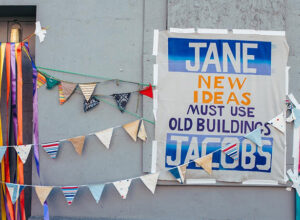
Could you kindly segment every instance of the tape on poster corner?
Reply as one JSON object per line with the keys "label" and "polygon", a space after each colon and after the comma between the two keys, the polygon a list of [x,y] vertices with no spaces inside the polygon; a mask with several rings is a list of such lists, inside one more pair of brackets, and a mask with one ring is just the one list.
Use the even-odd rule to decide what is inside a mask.
{"label": "tape on poster corner", "polygon": [[209,29],[201,28],[197,28],[197,33],[210,34],[228,34],[228,30],[226,29]]}
{"label": "tape on poster corner", "polygon": [[271,31],[259,30],[243,29],[233,29],[233,34],[250,34],[261,35],[278,36],[285,36],[285,31]]}
{"label": "tape on poster corner", "polygon": [[157,142],[158,141],[154,140],[152,142],[152,154],[151,169],[151,173],[156,173],[156,168],[157,152]]}
{"label": "tape on poster corner", "polygon": [[189,185],[201,185],[212,184],[216,184],[216,180],[214,179],[186,179],[186,184]]}
{"label": "tape on poster corner", "polygon": [[286,95],[290,94],[288,93],[289,91],[289,72],[290,66],[286,66],[285,72],[286,76],[285,81],[286,79]]}
{"label": "tape on poster corner", "polygon": [[184,28],[186,29],[178,28],[170,28],[170,32],[175,33],[195,33],[195,29],[193,28]]}
{"label": "tape on poster corner", "polygon": [[158,103],[158,91],[156,88],[153,92],[153,112],[155,121],[157,120],[156,113],[157,115]]}
{"label": "tape on poster corner", "polygon": [[154,30],[153,43],[153,55],[156,56],[157,56],[158,52],[158,44],[159,34],[159,30],[157,29]]}
{"label": "tape on poster corner", "polygon": [[245,180],[247,181],[243,181],[242,184],[245,185],[278,185],[278,181],[270,180]]}
{"label": "tape on poster corner", "polygon": [[158,80],[158,64],[154,64],[153,67],[153,85],[156,86],[157,86]]}

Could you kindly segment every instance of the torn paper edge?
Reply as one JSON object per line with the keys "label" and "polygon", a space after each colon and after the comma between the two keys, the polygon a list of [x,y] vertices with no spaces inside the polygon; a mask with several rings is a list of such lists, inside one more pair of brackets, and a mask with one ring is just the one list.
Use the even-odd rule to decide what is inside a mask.
{"label": "torn paper edge", "polygon": [[286,66],[285,72],[286,76],[285,74],[286,85],[285,83],[286,89],[286,95],[290,94],[289,93],[289,72],[290,66]]}
{"label": "torn paper edge", "polygon": [[252,34],[261,35],[278,36],[285,36],[285,31],[273,31],[259,30],[243,29],[234,29],[232,30],[233,34]]}
{"label": "torn paper edge", "polygon": [[216,180],[214,179],[186,179],[186,184],[196,185],[211,184],[216,184]]}
{"label": "torn paper edge", "polygon": [[157,86],[158,80],[158,64],[153,64],[153,85],[156,86]]}
{"label": "torn paper edge", "polygon": [[158,29],[154,29],[153,44],[153,55],[156,56],[157,56],[158,52],[158,45],[159,35],[159,31]]}
{"label": "torn paper edge", "polygon": [[210,34],[228,34],[228,30],[226,29],[211,29],[201,28],[197,28],[197,33]]}
{"label": "torn paper edge", "polygon": [[184,28],[186,29],[180,28],[171,28],[170,27],[169,32],[176,33],[195,33],[195,29],[193,28]]}
{"label": "torn paper edge", "polygon": [[157,116],[158,102],[158,90],[156,89],[154,90],[153,91],[153,113],[155,121],[157,120]]}
{"label": "torn paper edge", "polygon": [[152,142],[152,156],[151,160],[152,158],[151,163],[151,173],[156,173],[156,168],[157,152],[157,142],[158,141],[154,140]]}
{"label": "torn paper edge", "polygon": [[278,185],[278,181],[270,180],[245,180],[247,181],[243,181],[242,184],[245,185]]}

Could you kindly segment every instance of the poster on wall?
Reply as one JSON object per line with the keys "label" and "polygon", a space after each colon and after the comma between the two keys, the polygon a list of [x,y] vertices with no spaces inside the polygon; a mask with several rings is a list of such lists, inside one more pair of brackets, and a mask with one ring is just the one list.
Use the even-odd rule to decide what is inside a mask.
{"label": "poster on wall", "polygon": [[[284,127],[283,132],[270,125],[268,121],[285,112],[285,72],[289,49],[284,36],[273,36],[238,34],[192,34],[172,33],[162,30],[159,34],[157,59],[158,69],[158,81],[157,85],[158,101],[157,118],[155,128],[155,135],[157,142],[157,171],[162,171],[188,162],[213,152],[212,175],[208,175],[202,168],[193,162],[188,165],[186,179],[215,179],[221,181],[240,182],[248,180],[274,180],[280,182],[284,182],[285,167],[286,133]],[[258,146],[243,136],[260,127],[262,131],[262,147]],[[237,143],[238,149],[238,159],[234,160],[219,149],[231,143]],[[167,172],[161,172],[160,180],[174,180],[171,174]]]}

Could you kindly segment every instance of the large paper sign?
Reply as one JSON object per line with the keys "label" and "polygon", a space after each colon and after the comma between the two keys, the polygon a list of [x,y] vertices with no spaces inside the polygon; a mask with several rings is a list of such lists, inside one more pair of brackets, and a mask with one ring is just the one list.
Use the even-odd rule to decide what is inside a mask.
{"label": "large paper sign", "polygon": [[[289,50],[285,37],[281,36],[248,35],[230,34],[193,34],[171,33],[162,30],[159,34],[157,62],[158,66],[158,106],[155,133],[158,145],[157,156],[157,171],[166,170],[214,152],[212,163],[213,170],[211,177],[202,168],[193,162],[187,167],[186,177],[192,179],[201,178],[210,179],[214,178],[221,181],[239,182],[247,180],[272,180],[283,182],[285,169],[285,124],[282,132],[274,127],[277,122],[273,126],[267,122],[283,113],[285,116],[285,70]],[[260,126],[262,130],[262,147],[258,146],[244,136]],[[236,143],[238,147],[238,160],[233,159],[220,150],[222,146]],[[168,172],[162,172],[160,176],[161,180],[175,180]]]}

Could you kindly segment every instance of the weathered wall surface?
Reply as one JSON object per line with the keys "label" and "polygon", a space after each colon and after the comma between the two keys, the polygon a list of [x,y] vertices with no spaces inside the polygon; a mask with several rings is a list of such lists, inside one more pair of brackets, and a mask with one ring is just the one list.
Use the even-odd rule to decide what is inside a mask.
{"label": "weathered wall surface", "polygon": [[[104,0],[100,1],[92,0],[81,1],[77,0],[28,1],[14,0],[0,0],[0,4],[10,5],[37,4],[37,19],[45,26],[49,26],[45,42],[36,44],[36,61],[39,66],[50,67],[84,73],[147,82],[152,81],[152,65],[155,59],[151,56],[152,48],[153,29],[165,29],[170,27],[233,28],[279,30],[286,30],[288,42],[290,46],[291,90],[300,101],[300,94],[296,83],[300,81],[297,61],[300,47],[298,40],[300,3],[294,0],[255,1],[177,0]],[[112,185],[108,185],[103,194],[100,204],[96,204],[87,187],[80,190],[71,206],[67,206],[63,195],[57,187],[48,198],[50,214],[58,219],[70,218],[121,219],[159,219],[163,220],[182,219],[294,219],[294,192],[287,192],[284,187],[244,187],[222,186],[158,186],[154,196],[146,189],[140,181],[133,181],[127,200],[122,200]],[[106,150],[93,135],[87,138],[82,157],[77,155],[70,143],[63,142],[57,160],[51,160],[44,151],[40,149],[41,165],[41,177],[40,182],[33,172],[33,184],[69,185],[98,183],[117,180],[140,175],[150,168],[147,163],[153,134],[153,125],[146,124],[150,137],[144,147],[141,142],[133,143],[128,135],[121,129],[116,129],[112,141],[111,150]],[[39,92],[40,143],[85,134],[133,121],[134,117],[124,114],[104,103],[89,113],[84,113],[82,107],[83,97],[75,93],[64,106],[59,106],[57,89],[49,91],[42,87]],[[32,215],[39,219],[43,213],[43,209],[33,191],[32,198]],[[152,119],[151,102],[144,97],[143,106],[139,106],[138,113]],[[52,73],[59,78],[75,82],[87,82],[95,80],[59,73]],[[112,83],[107,83],[97,89],[96,93],[109,94],[117,87]],[[128,91],[135,90],[137,86],[121,84],[116,91]],[[137,96],[133,95],[127,109],[135,113]],[[289,150],[292,145],[288,142]],[[288,165],[292,164],[289,158]]]}

